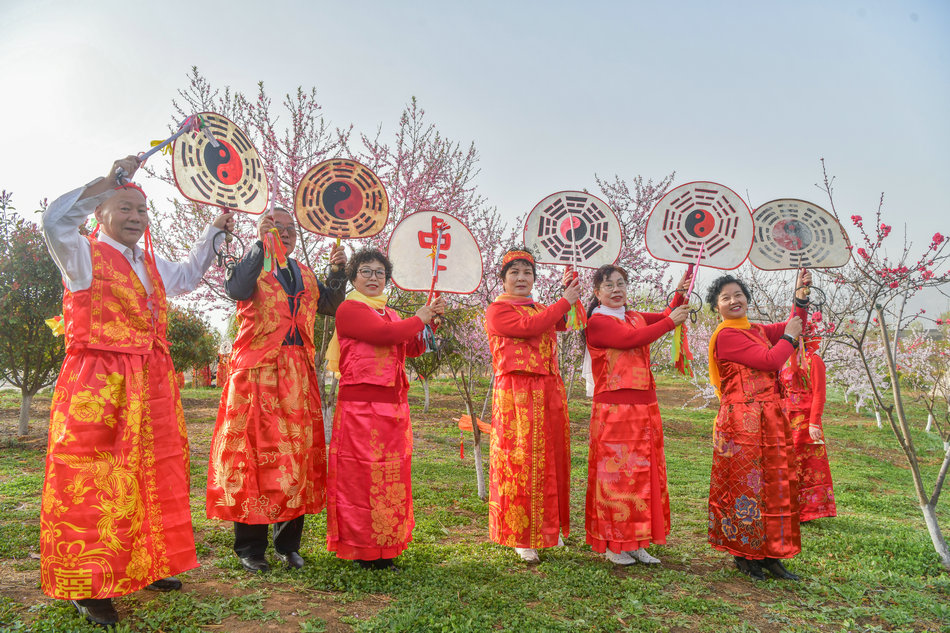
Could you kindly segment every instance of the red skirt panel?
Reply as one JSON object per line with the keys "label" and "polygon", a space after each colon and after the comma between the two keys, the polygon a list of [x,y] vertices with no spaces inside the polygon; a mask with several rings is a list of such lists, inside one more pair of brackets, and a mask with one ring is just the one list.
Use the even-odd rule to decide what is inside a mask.
{"label": "red skirt panel", "polygon": [[819,518],[837,516],[829,462],[825,444],[815,444],[809,435],[809,410],[790,409],[789,414],[798,466],[798,496],[800,521],[804,522]]}
{"label": "red skirt panel", "polygon": [[414,524],[411,483],[412,434],[409,407],[404,393],[400,403],[345,401],[337,401],[329,452],[327,522],[327,548],[340,558],[352,560],[375,560],[381,558],[394,558],[404,551],[412,539]]}
{"label": "red skirt panel", "polygon": [[154,350],[148,356],[86,350],[67,354],[53,398],[41,514],[41,580],[44,593],[58,599],[112,598],[134,592],[157,580],[198,567],[189,506],[189,460],[187,435],[172,361],[166,352]]}
{"label": "red skirt panel", "polygon": [[570,479],[569,428],[566,396],[562,380],[559,375],[513,374],[497,374],[494,388],[490,462],[489,535],[492,541],[507,546],[527,548],[543,548],[557,545],[559,534],[569,535],[569,495]]}
{"label": "red skirt panel", "polygon": [[778,398],[751,402],[721,403],[714,431],[714,449],[709,498],[709,543],[716,549],[752,559],[773,558],[791,558],[801,551],[798,514],[797,467],[790,427]]}
{"label": "red skirt panel", "polygon": [[591,418],[588,484],[586,502],[586,522],[587,542],[597,552],[604,553],[608,549],[616,553],[647,547],[652,543],[665,544],[671,526],[662,425],[658,404],[654,402],[649,404],[594,404]]}
{"label": "red skirt panel", "polygon": [[322,412],[318,385],[312,361],[302,346],[284,346],[274,364],[248,369],[231,369],[223,392],[211,445],[207,485],[206,513],[208,517],[250,524],[269,524],[291,520],[302,515],[319,513],[325,505],[326,455]]}

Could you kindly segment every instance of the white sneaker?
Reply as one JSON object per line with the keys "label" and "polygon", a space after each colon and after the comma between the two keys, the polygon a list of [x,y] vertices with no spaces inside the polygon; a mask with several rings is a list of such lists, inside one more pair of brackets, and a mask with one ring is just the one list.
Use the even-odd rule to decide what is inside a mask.
{"label": "white sneaker", "polygon": [[645,548],[638,548],[640,549],[624,552],[636,561],[646,564],[660,564],[661,561],[648,553]]}
{"label": "white sneaker", "polygon": [[537,550],[532,548],[520,548],[516,547],[515,549],[516,553],[520,556],[523,561],[530,563],[536,563],[540,562],[540,559]]}
{"label": "white sneaker", "polygon": [[618,565],[631,565],[636,563],[636,560],[629,556],[626,552],[615,553],[607,549],[605,556],[608,561]]}

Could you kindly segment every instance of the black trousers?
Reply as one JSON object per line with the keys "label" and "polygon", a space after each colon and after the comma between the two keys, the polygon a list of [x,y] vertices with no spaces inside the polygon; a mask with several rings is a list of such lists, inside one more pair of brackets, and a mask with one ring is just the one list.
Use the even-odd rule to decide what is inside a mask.
{"label": "black trousers", "polygon": [[[266,553],[268,541],[268,524],[246,524],[235,522],[234,527],[235,536],[234,545],[234,551],[239,557],[262,556]],[[304,515],[291,520],[273,524],[273,538],[275,550],[281,554],[287,554],[299,551],[304,524]]]}

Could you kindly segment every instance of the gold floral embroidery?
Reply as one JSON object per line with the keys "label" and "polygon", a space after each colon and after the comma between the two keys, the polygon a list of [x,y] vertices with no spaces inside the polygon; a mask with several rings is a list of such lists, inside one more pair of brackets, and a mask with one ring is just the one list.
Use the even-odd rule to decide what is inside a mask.
{"label": "gold floral embroidery", "polygon": [[99,421],[102,417],[105,405],[105,401],[102,397],[88,390],[74,393],[70,403],[69,412],[69,416],[81,422],[88,423],[93,423]]}

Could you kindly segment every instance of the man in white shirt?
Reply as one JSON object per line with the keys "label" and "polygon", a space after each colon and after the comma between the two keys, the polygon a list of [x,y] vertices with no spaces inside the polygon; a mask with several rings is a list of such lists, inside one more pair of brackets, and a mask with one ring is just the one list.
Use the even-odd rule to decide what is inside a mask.
{"label": "man in white shirt", "polygon": [[[41,518],[41,578],[44,592],[54,598],[69,599],[89,621],[108,626],[119,620],[111,599],[144,588],[166,591],[182,587],[174,575],[197,566],[189,504],[188,445],[183,413],[166,338],[168,298],[196,289],[213,258],[213,238],[234,222],[226,212],[205,229],[184,263],[173,263],[154,256],[150,248],[148,208],[143,190],[132,183],[116,187],[118,172],[132,177],[140,163],[134,155],[117,160],[108,174],[55,200],[43,215],[43,231],[50,253],[63,275],[67,353],[53,397]],[[94,211],[99,233],[85,238],[78,230]],[[137,245],[144,234],[146,251]]]}

